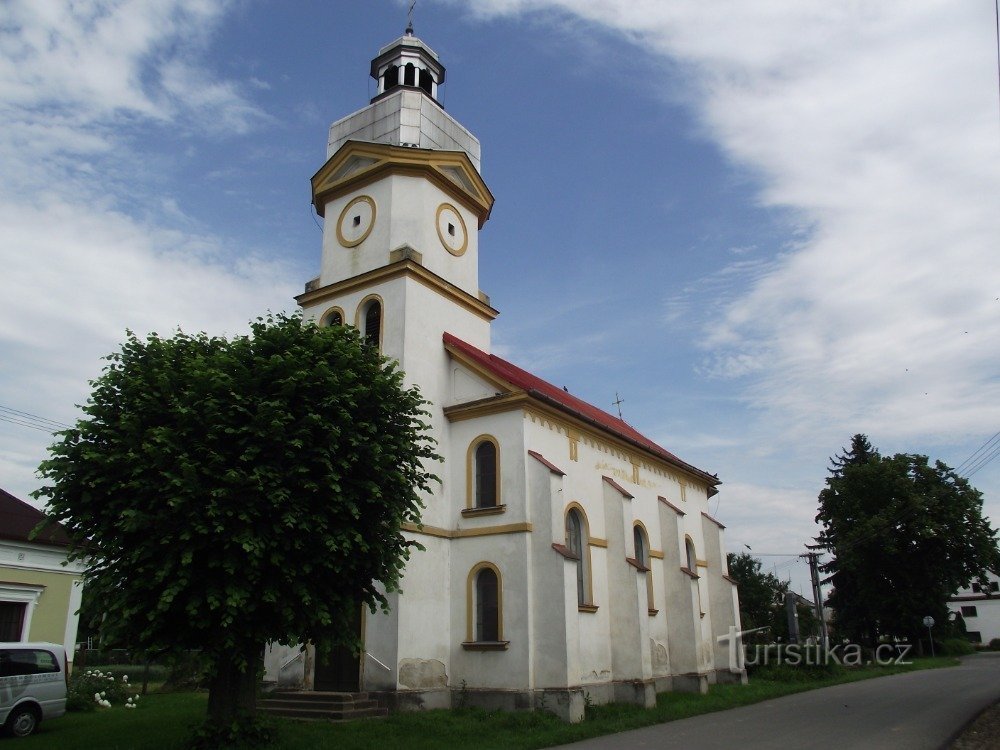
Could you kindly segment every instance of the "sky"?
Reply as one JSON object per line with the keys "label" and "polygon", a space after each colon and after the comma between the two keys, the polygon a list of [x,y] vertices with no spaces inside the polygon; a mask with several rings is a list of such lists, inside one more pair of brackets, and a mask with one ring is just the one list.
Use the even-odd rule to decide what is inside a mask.
{"label": "sky", "polygon": [[[860,431],[884,453],[916,452],[959,466],[1000,430],[1000,112],[993,0],[884,0],[878,3],[801,0],[419,0],[415,32],[438,53],[448,72],[441,101],[483,144],[483,175],[497,202],[480,239],[480,284],[501,314],[493,325],[493,351],[611,412],[618,396],[625,420],[682,458],[724,481],[710,508],[727,527],[728,549],[762,555],[766,568],[801,585],[806,576],[798,555],[817,532],[813,520],[829,462]],[[0,11],[0,475],[0,486],[25,500],[40,483],[34,472],[52,438],[31,415],[64,424],[74,421],[103,360],[132,331],[238,333],[266,310],[295,310],[293,296],[319,271],[321,222],[310,207],[309,178],[324,164],[328,124],[366,105],[374,92],[368,62],[406,25],[406,3],[398,0],[155,0],[7,0]],[[995,527],[1000,525],[1000,460],[972,475]]]}

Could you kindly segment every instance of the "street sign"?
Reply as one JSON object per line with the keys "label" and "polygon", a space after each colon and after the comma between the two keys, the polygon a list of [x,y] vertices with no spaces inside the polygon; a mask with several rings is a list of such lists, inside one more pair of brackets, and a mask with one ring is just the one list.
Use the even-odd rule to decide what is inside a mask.
{"label": "street sign", "polygon": [[923,619],[923,625],[928,628],[934,627],[935,622],[934,618],[930,616],[925,616]]}

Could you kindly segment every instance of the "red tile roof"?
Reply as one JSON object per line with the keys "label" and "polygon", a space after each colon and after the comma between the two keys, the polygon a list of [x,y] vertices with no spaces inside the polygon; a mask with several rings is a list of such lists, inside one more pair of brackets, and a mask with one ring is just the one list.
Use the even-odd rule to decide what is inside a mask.
{"label": "red tile roof", "polygon": [[496,377],[536,399],[579,418],[635,445],[674,465],[698,475],[713,487],[721,483],[718,478],[683,461],[640,433],[625,422],[520,368],[494,355],[486,353],[445,331],[443,338],[444,343]]}
{"label": "red tile roof", "polygon": [[69,538],[61,525],[53,521],[33,539],[29,539],[30,532],[45,518],[44,514],[32,506],[18,499],[0,488],[0,538],[16,541],[50,545],[55,546],[68,546]]}

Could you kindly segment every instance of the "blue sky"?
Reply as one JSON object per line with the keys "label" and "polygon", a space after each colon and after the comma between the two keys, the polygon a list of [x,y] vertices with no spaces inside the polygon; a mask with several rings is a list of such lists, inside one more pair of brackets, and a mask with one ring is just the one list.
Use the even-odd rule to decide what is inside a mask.
{"label": "blue sky", "polygon": [[[722,492],[713,502],[733,549],[796,554],[809,539],[828,460],[860,430],[885,452],[922,452],[957,466],[1000,429],[1000,265],[1000,123],[993,2],[916,0],[846,5],[796,0],[760,0],[756,3],[634,0],[419,0],[415,28],[448,68],[443,104],[483,142],[483,174],[498,200],[481,238],[481,285],[501,312],[493,332],[494,351],[610,411],[618,392],[625,419],[673,452],[723,478]],[[320,231],[309,204],[308,178],[323,164],[328,124],[366,104],[372,93],[368,61],[406,26],[405,4],[394,0],[299,2],[183,0],[75,3],[14,0],[0,32],[0,261],[0,405],[66,422],[126,330],[235,332],[266,309],[293,309],[291,297],[319,269]],[[0,420],[0,479],[7,490],[26,498],[49,437],[41,432]],[[995,524],[1000,523],[1000,460],[974,475]],[[801,580],[802,566],[786,564],[778,570]]]}

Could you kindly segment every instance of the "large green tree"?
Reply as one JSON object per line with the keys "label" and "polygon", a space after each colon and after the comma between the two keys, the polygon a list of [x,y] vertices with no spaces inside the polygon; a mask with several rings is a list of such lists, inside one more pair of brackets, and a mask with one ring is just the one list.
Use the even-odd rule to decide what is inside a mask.
{"label": "large green tree", "polygon": [[942,462],[931,463],[925,455],[904,454],[882,457],[861,434],[853,436],[850,448],[832,460],[831,472],[819,497],[818,521],[823,528],[818,540],[834,557],[823,569],[832,574],[833,592],[827,602],[833,607],[837,634],[862,643],[874,644],[882,636],[893,636],[916,641],[923,634],[922,617],[932,615],[939,624],[947,621],[946,599],[957,589],[1000,563],[996,532],[982,514],[982,494]]}
{"label": "large green tree", "polygon": [[[773,574],[762,571],[762,562],[745,551],[739,554],[727,553],[727,563],[730,577],[737,582],[738,588],[741,624],[744,631],[765,627],[773,631],[777,623],[783,615],[783,603],[785,594],[788,590],[788,583],[782,581]],[[771,640],[775,637],[773,632],[769,632],[752,640]]]}
{"label": "large green tree", "polygon": [[401,533],[403,523],[419,521],[421,496],[434,478],[427,469],[437,457],[426,431],[424,401],[416,390],[403,388],[402,373],[349,327],[304,325],[298,316],[270,315],[252,323],[250,334],[229,339],[180,333],[168,338],[152,335],[142,340],[131,333],[95,382],[82,419],[63,433],[39,471],[47,484],[36,493],[73,537],[73,554],[89,560],[87,594],[102,601],[107,635],[152,654],[199,648],[209,669],[209,725],[231,724],[253,709],[262,649],[268,641],[314,643],[321,650],[356,639],[349,627],[358,606],[387,606],[384,592],[396,589],[411,546]]}

